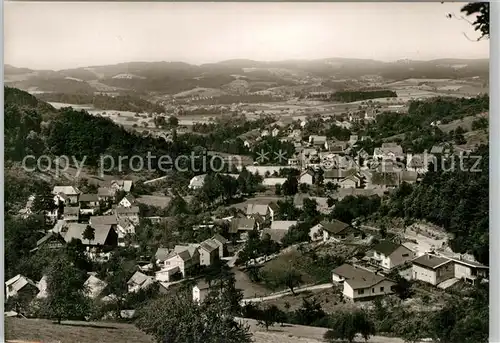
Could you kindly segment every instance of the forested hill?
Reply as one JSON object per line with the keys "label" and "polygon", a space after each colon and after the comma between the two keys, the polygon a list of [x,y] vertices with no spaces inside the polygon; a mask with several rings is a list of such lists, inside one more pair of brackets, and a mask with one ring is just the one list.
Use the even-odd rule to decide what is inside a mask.
{"label": "forested hill", "polygon": [[[145,156],[149,150],[153,154],[174,156],[184,150],[181,143],[167,143],[165,140],[142,136],[137,133],[129,132],[108,118],[93,116],[84,111],[78,111],[71,108],[64,108],[59,110],[23,91],[5,86],[5,133],[5,160],[20,161],[27,155],[41,156],[41,154],[74,156],[80,160],[86,155],[86,165],[97,166],[101,154],[118,155],[128,156],[132,153]],[[52,120],[42,125],[46,114],[52,115]]]}
{"label": "forested hill", "polygon": [[36,98],[36,97],[24,91],[15,88],[4,86],[4,107],[11,105],[21,108],[36,110],[40,113],[40,115],[49,117],[51,115],[57,112],[55,108],[49,104]]}
{"label": "forested hill", "polygon": [[380,208],[381,216],[404,217],[408,219],[424,219],[442,227],[454,236],[450,241],[450,246],[453,251],[460,253],[472,253],[479,262],[489,264],[489,145],[481,147],[468,158],[464,158],[462,168],[457,156],[452,164],[451,160],[444,162],[438,161],[439,166],[435,171],[433,165],[420,184],[414,185],[403,184]]}

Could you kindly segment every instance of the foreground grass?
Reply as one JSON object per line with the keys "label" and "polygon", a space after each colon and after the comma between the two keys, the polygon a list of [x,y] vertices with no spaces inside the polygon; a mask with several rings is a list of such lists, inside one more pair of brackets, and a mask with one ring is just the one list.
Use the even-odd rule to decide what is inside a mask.
{"label": "foreground grass", "polygon": [[133,324],[99,322],[76,322],[68,321],[58,325],[49,320],[35,319],[5,318],[5,336],[6,342],[21,341],[52,343],[113,343],[122,342],[145,343],[153,343],[152,338],[139,330]]}

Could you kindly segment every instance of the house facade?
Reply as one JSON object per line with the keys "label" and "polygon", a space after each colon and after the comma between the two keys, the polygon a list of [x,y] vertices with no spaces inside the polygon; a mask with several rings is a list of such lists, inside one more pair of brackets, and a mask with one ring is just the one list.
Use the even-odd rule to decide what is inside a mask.
{"label": "house facade", "polygon": [[309,185],[313,185],[314,177],[314,172],[310,170],[306,170],[302,172],[299,177],[299,184],[303,184],[302,183]]}
{"label": "house facade", "polygon": [[339,284],[343,286],[343,296],[353,301],[364,300],[370,300],[379,296],[384,296],[393,293],[394,282],[380,275],[374,273],[366,269],[348,264],[343,264],[332,271],[332,280],[334,284]]}
{"label": "house facade", "polygon": [[383,278],[382,280],[378,281],[366,281],[354,280],[346,280],[344,283],[343,295],[353,301],[357,301],[370,300],[376,297],[385,296],[394,293],[392,289],[396,284],[388,279]]}
{"label": "house facade", "polygon": [[219,258],[219,246],[214,242],[210,239],[201,242],[200,244],[199,251],[200,265],[203,266],[209,266],[214,264]]}
{"label": "house facade", "polygon": [[455,272],[454,263],[450,259],[430,254],[426,254],[417,258],[412,261],[412,279],[418,280],[429,283],[433,285],[437,285],[442,282],[455,277]]}
{"label": "house facade", "polygon": [[413,260],[415,256],[414,252],[408,248],[402,245],[391,242],[391,241],[384,240],[375,245],[372,259],[376,262],[375,263],[385,269],[389,270],[393,268]]}
{"label": "house facade", "polygon": [[489,277],[488,272],[489,272],[489,268],[477,262],[471,261],[461,258],[451,258],[454,264],[454,276],[458,279],[462,279],[467,282],[474,284],[478,278],[482,278],[486,279]]}

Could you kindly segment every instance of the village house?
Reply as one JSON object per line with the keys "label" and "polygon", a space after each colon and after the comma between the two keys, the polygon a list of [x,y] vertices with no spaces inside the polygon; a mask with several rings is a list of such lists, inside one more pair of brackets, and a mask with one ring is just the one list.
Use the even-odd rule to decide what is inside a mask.
{"label": "village house", "polygon": [[99,201],[108,202],[114,202],[116,195],[117,188],[104,187],[100,187],[99,186],[97,195]]}
{"label": "village house", "polygon": [[247,236],[249,231],[251,231],[259,229],[259,226],[257,222],[254,218],[233,218],[230,223],[229,234],[233,235],[237,235],[240,239],[246,239]]}
{"label": "village house", "polygon": [[125,237],[128,235],[134,235],[136,226],[135,225],[129,218],[124,217],[122,218],[118,218],[118,222],[116,227],[117,229],[119,245],[124,247],[125,243]]}
{"label": "village house", "polygon": [[126,196],[122,198],[118,204],[121,207],[129,208],[133,206],[136,202],[136,201],[135,197],[131,194],[127,194]]}
{"label": "village house", "polygon": [[112,180],[111,183],[111,187],[117,190],[121,190],[126,192],[129,193],[132,189],[133,185],[133,181],[129,180]]}
{"label": "village house", "polygon": [[58,249],[62,247],[63,247],[66,242],[62,236],[57,232],[49,231],[46,235],[38,240],[35,248],[30,251],[32,252],[44,247],[48,249]]}
{"label": "village house", "polygon": [[193,190],[202,188],[204,184],[205,179],[207,175],[208,174],[201,174],[203,175],[198,175],[193,177],[190,181],[188,188]]}
{"label": "village house", "polygon": [[192,292],[192,296],[193,302],[197,303],[199,304],[203,302],[210,291],[210,288],[208,283],[204,281],[200,281],[197,285],[193,286]]}
{"label": "village house", "polygon": [[327,137],[325,136],[324,136],[313,135],[309,136],[309,143],[316,148],[321,150],[325,149],[326,150],[330,149],[327,141]]}
{"label": "village house", "polygon": [[338,241],[347,239],[360,238],[362,237],[362,232],[351,225],[346,223],[344,223],[335,219],[331,221],[324,221],[320,223],[323,228],[323,241],[329,241],[331,240]]}
{"label": "village house", "polygon": [[411,250],[401,244],[397,244],[387,240],[383,240],[374,246],[373,250],[373,254],[372,258],[375,263],[385,269],[389,270],[410,261],[415,257],[415,253]]}
{"label": "village house", "polygon": [[382,146],[374,149],[373,158],[380,161],[390,160],[395,161],[400,161],[404,159],[404,153],[402,147],[396,143],[382,143]]}
{"label": "village house", "polygon": [[282,241],[288,231],[288,229],[277,228],[273,229],[269,228],[266,228],[262,230],[260,238],[263,239],[268,235],[270,240],[282,245]]}
{"label": "village house", "polygon": [[144,289],[153,284],[155,280],[154,281],[154,277],[148,276],[138,271],[136,271],[128,281],[127,284],[129,293],[134,293],[140,290],[140,289]]}
{"label": "village house", "polygon": [[365,301],[370,300],[376,297],[384,296],[393,293],[393,288],[396,284],[392,281],[382,276],[367,270],[347,264],[343,264],[332,271],[332,282],[343,284],[343,296],[352,301]]}
{"label": "village house", "polygon": [[131,207],[116,207],[115,210],[117,218],[127,218],[133,223],[137,225],[139,222],[139,213],[140,211],[138,206],[133,206]]}
{"label": "village house", "polygon": [[271,133],[272,135],[272,137],[277,137],[279,135],[280,131],[278,128],[274,128]]}
{"label": "village house", "polygon": [[208,239],[200,243],[199,247],[200,263],[201,266],[209,266],[214,264],[219,258],[219,246],[216,242],[211,239]]}
{"label": "village house", "polygon": [[489,267],[488,267],[477,262],[466,259],[461,257],[457,258],[450,258],[454,264],[454,278],[461,279],[467,282],[474,284],[478,278],[487,279],[488,277]]}
{"label": "village house", "polygon": [[73,207],[65,206],[63,212],[63,219],[67,222],[78,222],[80,213],[80,208],[78,207]]}
{"label": "village house", "polygon": [[89,223],[92,225],[109,225],[113,226],[113,229],[118,224],[118,220],[116,216],[114,215],[106,215],[102,216],[91,216],[89,219]]}
{"label": "village house", "polygon": [[227,251],[227,246],[228,240],[220,234],[216,233],[212,238],[213,242],[218,245],[218,250],[219,258],[223,258],[226,255]]}
{"label": "village house", "polygon": [[362,187],[363,179],[360,173],[353,173],[351,174],[346,176],[338,182],[338,185],[342,188],[358,188]]}
{"label": "village house", "polygon": [[406,170],[415,172],[419,174],[425,174],[428,170],[428,165],[431,161],[431,160],[427,154],[415,154],[417,155],[408,154],[407,157]]}
{"label": "village house", "polygon": [[346,178],[346,176],[356,174],[356,171],[354,170],[332,169],[329,169],[324,171],[323,178],[323,184],[331,183],[335,184],[339,184],[340,182]]}
{"label": "village house", "polygon": [[188,245],[176,245],[164,262],[164,268],[156,272],[156,281],[170,282],[172,277],[177,274],[180,274],[182,278],[185,278],[188,273],[196,266],[200,265],[200,258],[199,245]]}
{"label": "village house", "polygon": [[289,166],[293,166],[295,167],[300,166],[300,160],[297,158],[289,158],[287,162]]}
{"label": "village house", "polygon": [[71,186],[55,186],[52,191],[52,193],[55,197],[54,199],[57,205],[58,204],[60,200],[61,201],[66,204],[76,204],[78,203],[78,199],[81,192],[75,187]]}
{"label": "village house", "polygon": [[[91,247],[116,247],[118,244],[118,236],[116,232],[111,225],[97,224],[90,224],[68,223],[65,231],[61,231],[61,235],[67,243],[71,242],[73,239],[77,239],[81,240],[83,245]],[[83,238],[83,234],[85,230],[88,225],[91,225],[94,230],[94,239],[90,240]]]}
{"label": "village house", "polygon": [[80,212],[82,214],[88,214],[92,215],[95,213],[95,209],[99,207],[99,203],[98,196],[97,194],[81,194],[79,198],[79,202]]}
{"label": "village house", "polygon": [[454,278],[455,274],[454,264],[452,260],[432,254],[425,254],[412,261],[412,279],[418,280],[429,283],[436,286],[440,283],[449,279]]}
{"label": "village house", "polygon": [[374,171],[370,180],[370,186],[379,188],[383,190],[387,190],[396,188],[400,183],[400,172],[384,172]]}
{"label": "village house", "polygon": [[268,216],[271,222],[273,222],[278,214],[279,212],[279,207],[276,202],[272,202],[268,204]]}
{"label": "village house", "polygon": [[246,214],[248,218],[252,217],[253,215],[258,214],[264,218],[268,217],[269,212],[269,208],[268,204],[252,203],[251,203],[247,205]]}
{"label": "village house", "polygon": [[287,231],[293,226],[297,225],[298,222],[295,220],[291,221],[272,221],[270,229],[273,230],[287,230]]}
{"label": "village house", "polygon": [[266,137],[270,135],[269,130],[265,129],[261,131],[261,137]]}
{"label": "village house", "polygon": [[22,296],[24,298],[34,298],[38,294],[39,290],[36,284],[30,279],[20,274],[19,274],[5,282],[5,299],[7,300],[12,297],[18,296]]}
{"label": "village house", "polygon": [[303,184],[302,183],[309,185],[313,185],[314,177],[314,173],[312,170],[308,169],[302,172],[299,177],[299,184]]}
{"label": "village house", "polygon": [[167,248],[159,247],[156,252],[155,255],[155,260],[157,265],[163,265],[166,260],[168,259],[170,254],[170,250]]}
{"label": "village house", "polygon": [[349,142],[347,141],[332,141],[329,145],[328,151],[333,154],[337,154],[342,155],[347,154],[349,149]]}

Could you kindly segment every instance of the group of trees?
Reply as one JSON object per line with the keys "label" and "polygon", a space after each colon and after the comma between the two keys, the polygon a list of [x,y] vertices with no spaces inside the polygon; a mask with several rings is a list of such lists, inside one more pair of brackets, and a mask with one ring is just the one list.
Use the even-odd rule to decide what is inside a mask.
{"label": "group of trees", "polygon": [[74,104],[86,105],[91,104],[97,109],[136,112],[142,112],[161,113],[165,112],[164,107],[141,98],[138,96],[128,95],[110,96],[102,94],[74,93],[40,93],[39,98],[45,101]]}
{"label": "group of trees", "polygon": [[326,101],[343,102],[347,103],[350,102],[360,101],[379,98],[384,98],[397,97],[397,93],[393,91],[389,90],[339,90],[332,93],[308,94],[307,98],[313,99],[317,99]]}
{"label": "group of trees", "polygon": [[138,312],[138,318],[135,323],[138,328],[150,335],[158,342],[182,343],[186,342],[199,343],[217,343],[221,342],[234,343],[251,343],[251,335],[248,327],[234,319],[234,315],[240,315],[241,311],[239,303],[242,297],[242,292],[234,287],[234,278],[228,278],[212,289],[204,300],[200,303],[193,302],[191,292],[187,291],[181,291],[176,294],[172,293],[148,302]]}
{"label": "group of trees", "polygon": [[[466,116],[473,116],[489,110],[489,95],[482,95],[474,98],[447,98],[439,97],[427,100],[411,101],[408,109],[408,113],[404,115],[390,112],[385,112],[378,115],[376,121],[368,127],[365,133],[374,139],[379,139],[405,133],[417,132],[421,133],[422,130],[429,129],[431,123],[440,121],[444,124],[457,119],[461,119]],[[430,149],[433,146],[430,146],[426,149]]]}
{"label": "group of trees", "polygon": [[[454,236],[449,242],[453,251],[462,253],[472,252],[479,262],[488,264],[489,250],[489,221],[488,216],[489,200],[489,146],[482,146],[469,158],[463,158],[462,165],[456,156],[444,161],[439,159],[436,167],[432,164],[420,184],[416,185],[403,184],[397,191],[392,194],[388,202],[383,203],[379,210],[379,216],[393,216],[427,220],[442,227]],[[444,165],[449,171],[442,170]]]}

